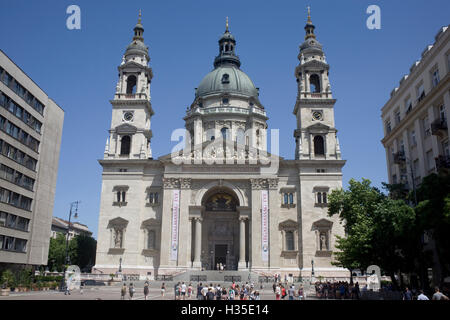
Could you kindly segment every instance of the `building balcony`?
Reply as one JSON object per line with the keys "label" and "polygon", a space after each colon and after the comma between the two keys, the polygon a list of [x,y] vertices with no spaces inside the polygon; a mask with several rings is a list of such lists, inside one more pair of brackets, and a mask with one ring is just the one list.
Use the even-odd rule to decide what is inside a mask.
{"label": "building balcony", "polygon": [[446,169],[446,170],[450,169],[450,156],[440,156],[436,158],[435,157],[436,168],[437,170]]}
{"label": "building balcony", "polygon": [[393,159],[395,164],[401,164],[405,162],[406,160],[406,156],[405,158],[404,152],[400,151],[398,152],[393,154]]}
{"label": "building balcony", "polygon": [[448,126],[447,125],[447,121],[444,117],[444,119],[438,119],[431,123],[431,131],[432,135],[437,135],[435,136],[443,137],[445,133],[447,133]]}
{"label": "building balcony", "polygon": [[312,99],[316,99],[331,98],[331,92],[303,92],[301,95],[304,97],[302,98]]}

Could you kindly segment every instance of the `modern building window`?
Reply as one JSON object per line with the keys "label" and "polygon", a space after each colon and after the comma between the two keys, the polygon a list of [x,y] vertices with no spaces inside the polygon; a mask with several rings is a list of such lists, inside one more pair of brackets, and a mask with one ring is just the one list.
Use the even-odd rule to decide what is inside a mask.
{"label": "modern building window", "polygon": [[15,184],[32,191],[33,189],[34,184],[35,180],[5,165],[1,164],[0,165],[0,178],[7,180],[10,182]]}
{"label": "modern building window", "polygon": [[0,117],[0,129],[19,141],[23,144],[36,152],[38,152],[39,146],[39,141],[32,137],[27,133],[1,116]]}
{"label": "modern building window", "polygon": [[26,251],[27,240],[11,237],[5,236],[1,235],[3,236],[0,236],[0,249],[9,251],[13,251],[25,253]]}
{"label": "modern building window", "polygon": [[29,211],[31,210],[31,207],[32,199],[14,192],[0,187],[0,202],[1,202]]}
{"label": "modern building window", "polygon": [[126,136],[122,136],[121,141],[121,150],[120,155],[129,155],[130,153],[131,141],[131,137],[127,135]]}
{"label": "modern building window", "polygon": [[317,134],[314,138],[314,151],[315,155],[323,155],[325,154],[324,145],[324,140],[322,136],[318,135]]}
{"label": "modern building window", "polygon": [[4,141],[0,139],[0,153],[14,161],[26,167],[31,170],[35,171],[36,169],[37,164],[37,160],[29,156],[23,152],[10,145]]}

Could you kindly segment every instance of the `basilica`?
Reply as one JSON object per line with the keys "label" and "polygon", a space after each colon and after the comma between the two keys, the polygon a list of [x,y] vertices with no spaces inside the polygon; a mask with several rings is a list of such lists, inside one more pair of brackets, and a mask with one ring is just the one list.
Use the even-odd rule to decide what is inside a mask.
{"label": "basilica", "polygon": [[148,277],[222,268],[268,275],[275,274],[310,277],[314,269],[315,276],[332,277],[348,276],[348,270],[332,265],[337,235],[344,236],[344,228],[339,219],[327,216],[327,198],[331,190],[342,187],[342,168],[346,162],[342,158],[334,120],[334,103],[329,78],[329,68],[321,45],[316,38],[314,25],[308,12],[305,40],[300,46],[298,57],[299,62],[294,73],[298,90],[293,112],[297,121],[292,133],[296,143],[295,158],[288,160],[273,152],[267,151],[267,141],[270,136],[272,146],[276,144],[267,124],[270,107],[265,108],[259,98],[259,91],[248,75],[241,70],[241,62],[236,53],[237,41],[230,31],[227,20],[225,31],[218,42],[218,53],[213,62],[213,70],[206,75],[196,89],[194,98],[184,116],[185,127],[182,147],[170,154],[154,159],[151,148],[151,119],[155,112],[151,103],[150,90],[153,73],[149,66],[150,58],[143,36],[144,30],[140,17],[134,29],[134,37],[125,52],[118,70],[119,77],[112,103],[112,119],[103,159],[98,161],[103,169],[96,263],[93,272],[133,274]]}

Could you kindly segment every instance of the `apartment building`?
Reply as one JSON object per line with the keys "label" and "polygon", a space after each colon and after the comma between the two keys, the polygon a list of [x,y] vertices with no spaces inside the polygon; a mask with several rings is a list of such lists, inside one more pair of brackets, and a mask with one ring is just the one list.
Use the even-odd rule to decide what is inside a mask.
{"label": "apartment building", "polygon": [[440,170],[448,170],[450,166],[449,131],[450,121],[450,28],[446,26],[440,29],[436,35],[434,43],[426,47],[418,61],[414,62],[410,69],[410,73],[402,77],[397,88],[393,88],[389,101],[382,107],[382,119],[384,127],[384,137],[382,141],[384,148],[385,146],[389,184],[395,184],[400,183],[410,190],[419,185],[424,177]]}
{"label": "apartment building", "polygon": [[60,148],[64,115],[64,111],[22,70],[0,49],[0,268],[23,265],[30,265],[35,266],[47,264],[49,244],[54,202]]}
{"label": "apartment building", "polygon": [[[52,217],[52,223],[50,237],[56,239],[58,234],[66,235],[68,230],[69,222],[63,219],[56,217]],[[82,234],[88,236],[92,236],[92,232],[89,230],[88,226],[77,222],[70,222],[70,231],[68,237],[69,241],[75,237]]]}

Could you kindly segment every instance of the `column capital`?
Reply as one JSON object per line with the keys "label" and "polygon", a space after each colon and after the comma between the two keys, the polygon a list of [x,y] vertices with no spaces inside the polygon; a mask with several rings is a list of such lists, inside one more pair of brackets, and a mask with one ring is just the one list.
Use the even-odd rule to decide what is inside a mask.
{"label": "column capital", "polygon": [[271,190],[276,190],[278,189],[278,185],[279,179],[277,178],[271,178],[267,179],[268,184],[268,188]]}
{"label": "column capital", "polygon": [[266,186],[266,179],[258,178],[254,179],[250,179],[251,184],[251,188],[255,190],[260,190],[265,188]]}
{"label": "column capital", "polygon": [[168,178],[164,177],[163,180],[163,185],[164,189],[175,189],[180,188],[180,180],[177,178]]}
{"label": "column capital", "polygon": [[239,221],[244,221],[244,222],[250,219],[249,218],[248,216],[240,216],[239,219]]}
{"label": "column capital", "polygon": [[180,185],[181,189],[190,189],[191,187],[192,179],[190,178],[180,178],[179,181],[180,181]]}

